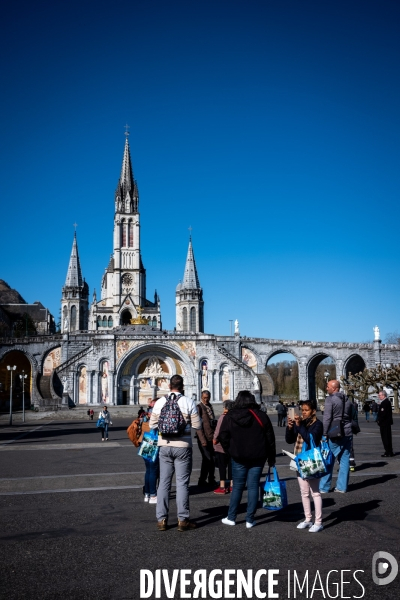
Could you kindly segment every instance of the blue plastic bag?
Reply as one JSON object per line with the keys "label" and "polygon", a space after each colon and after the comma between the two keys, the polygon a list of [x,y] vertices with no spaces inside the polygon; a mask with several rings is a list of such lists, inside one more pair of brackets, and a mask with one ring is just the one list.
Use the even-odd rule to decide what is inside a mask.
{"label": "blue plastic bag", "polygon": [[288,505],[286,485],[286,481],[280,481],[276,467],[272,467],[274,477],[274,481],[271,480],[271,469],[269,468],[264,488],[263,501],[263,508],[267,510],[280,510],[284,508]]}
{"label": "blue plastic bag", "polygon": [[158,456],[159,449],[158,448],[158,429],[152,429],[148,432],[144,432],[143,439],[139,447],[138,454],[140,456],[144,459],[150,462],[155,462]]}
{"label": "blue plastic bag", "polygon": [[99,428],[104,428],[105,426],[105,421],[103,417],[101,417],[97,420],[96,427]]}
{"label": "blue plastic bag", "polygon": [[299,473],[302,479],[319,478],[325,475],[327,471],[326,466],[320,447],[316,447],[313,438],[312,434],[310,434],[310,449],[308,449],[306,444],[304,441],[301,453],[296,456],[294,460],[295,460]]}
{"label": "blue plastic bag", "polygon": [[334,457],[332,451],[331,451],[328,443],[326,440],[322,440],[321,445],[320,447],[322,456],[326,467],[330,466],[332,464]]}

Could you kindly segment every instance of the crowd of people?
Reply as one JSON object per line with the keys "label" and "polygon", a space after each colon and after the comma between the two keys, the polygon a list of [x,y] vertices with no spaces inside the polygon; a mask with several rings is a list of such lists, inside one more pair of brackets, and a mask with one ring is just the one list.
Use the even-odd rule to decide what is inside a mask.
{"label": "crowd of people", "polygon": [[[260,407],[252,393],[246,390],[239,392],[235,401],[224,401],[222,415],[216,420],[209,391],[203,390],[199,404],[184,395],[183,378],[175,374],[170,381],[170,393],[164,397],[149,402],[148,410],[141,409],[138,419],[133,422],[139,424],[138,444],[146,431],[158,432],[158,454],[154,461],[145,460],[144,501],[156,505],[157,529],[164,532],[168,527],[169,507],[172,478],[176,474],[176,500],[179,532],[196,529],[196,523],[190,519],[189,494],[189,483],[192,470],[192,440],[191,429],[195,429],[195,435],[201,456],[199,486],[221,495],[231,494],[227,515],[222,521],[223,525],[234,526],[244,489],[247,485],[246,528],[254,527],[260,491],[260,481],[264,466],[274,467],[276,458],[276,447],[274,431],[270,418]],[[356,407],[340,390],[340,383],[334,379],[327,383],[327,390],[322,421],[317,416],[317,405],[313,399],[300,402],[300,411],[278,409],[278,426],[283,426],[283,417],[286,421],[285,442],[294,445],[294,457],[298,455],[313,442],[317,448],[323,443],[329,449],[330,460],[326,462],[324,475],[318,477],[297,475],[305,518],[296,527],[315,533],[322,531],[322,494],[330,493],[335,461],[339,464],[336,486],[333,491],[339,493],[347,493],[350,471],[355,464],[353,442],[353,435],[360,431]],[[391,437],[392,407],[385,391],[380,391],[376,422],[380,429],[386,457],[394,456]],[[311,496],[313,501],[315,513],[313,520],[311,507]],[[215,467],[219,470],[219,481],[215,480]],[[107,408],[102,414],[107,422]]]}

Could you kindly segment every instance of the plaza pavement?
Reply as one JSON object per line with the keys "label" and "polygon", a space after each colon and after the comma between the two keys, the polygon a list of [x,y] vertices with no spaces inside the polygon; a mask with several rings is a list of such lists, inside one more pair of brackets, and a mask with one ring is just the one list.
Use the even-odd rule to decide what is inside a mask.
{"label": "plaza pavement", "polygon": [[[279,475],[287,480],[289,505],[284,511],[272,512],[259,509],[256,517],[257,526],[250,530],[245,529],[245,495],[236,527],[224,527],[220,521],[226,515],[229,496],[220,497],[196,487],[200,463],[198,448],[194,446],[194,467],[191,480],[191,515],[200,525],[196,531],[179,533],[176,528],[175,500],[171,500],[170,529],[166,532],[156,532],[155,505],[144,504],[142,492],[144,465],[125,434],[130,418],[114,418],[108,442],[102,442],[94,422],[79,420],[44,420],[0,425],[0,532],[1,596],[8,600],[27,599],[32,600],[139,599],[139,569],[174,569],[279,569],[279,597],[286,598],[287,569],[303,574],[308,569],[312,575],[318,570],[322,578],[331,570],[365,570],[359,577],[365,588],[364,599],[396,600],[400,594],[399,577],[386,587],[372,584],[371,559],[376,551],[390,552],[400,561],[399,477],[400,473],[400,417],[396,415],[393,436],[396,457],[390,459],[380,458],[383,451],[377,425],[361,420],[362,432],[354,439],[358,468],[351,476],[348,494],[333,493],[323,496],[324,531],[313,535],[295,528],[303,516],[297,481],[288,467],[289,458],[277,455]],[[277,439],[277,451],[291,448],[284,443],[284,428],[276,428],[276,415],[272,415]],[[353,583],[345,587],[346,596],[360,596],[361,587]],[[312,598],[324,598],[322,592],[315,591]],[[304,594],[297,592],[297,598],[307,598]]]}

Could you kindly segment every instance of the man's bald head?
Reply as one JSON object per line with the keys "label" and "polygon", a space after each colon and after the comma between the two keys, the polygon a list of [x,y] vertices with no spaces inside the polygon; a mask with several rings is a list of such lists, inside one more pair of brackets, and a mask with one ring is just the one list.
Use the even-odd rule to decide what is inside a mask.
{"label": "man's bald head", "polygon": [[327,390],[328,394],[332,394],[340,390],[340,382],[337,380],[330,380],[327,384]]}

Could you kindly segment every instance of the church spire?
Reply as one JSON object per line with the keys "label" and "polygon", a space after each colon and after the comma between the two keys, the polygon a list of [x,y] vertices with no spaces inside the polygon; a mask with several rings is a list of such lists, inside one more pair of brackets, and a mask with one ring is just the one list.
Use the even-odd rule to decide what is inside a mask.
{"label": "church spire", "polygon": [[191,235],[190,237],[188,250],[184,272],[183,281],[181,285],[182,289],[200,289],[200,285],[197,270],[193,251]]}
{"label": "church spire", "polygon": [[137,184],[134,178],[133,174],[128,137],[128,132],[126,132],[126,138],[123,156],[120,178],[117,187],[115,195],[116,211],[123,213],[136,213],[138,210],[138,191]]}
{"label": "church spire", "polygon": [[68,269],[65,283],[65,287],[83,287],[83,281],[80,263],[78,251],[76,232],[75,231]]}

